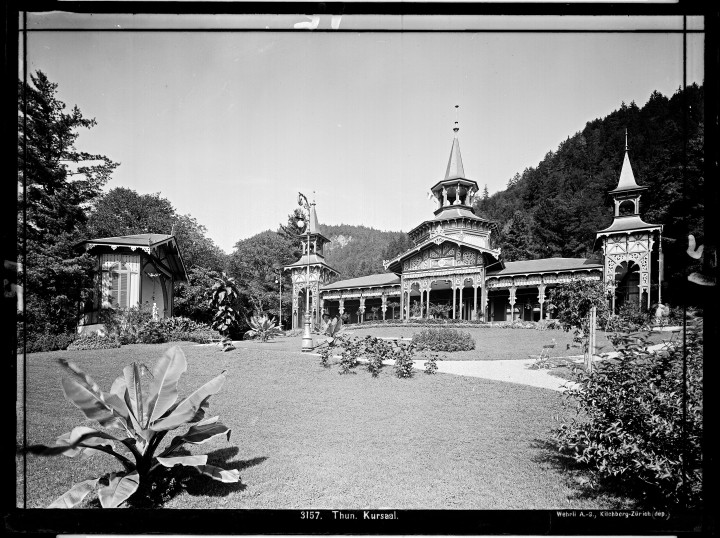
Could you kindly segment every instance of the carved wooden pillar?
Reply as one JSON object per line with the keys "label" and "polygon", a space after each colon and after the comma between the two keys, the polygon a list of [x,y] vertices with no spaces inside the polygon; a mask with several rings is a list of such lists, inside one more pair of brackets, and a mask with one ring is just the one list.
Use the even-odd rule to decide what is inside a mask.
{"label": "carved wooden pillar", "polygon": [[339,313],[341,318],[345,311],[344,308],[344,298],[341,297],[339,300]]}
{"label": "carved wooden pillar", "polygon": [[538,299],[540,307],[540,320],[544,319],[543,316],[544,305],[545,299],[545,286],[544,284],[540,284],[539,286],[538,284]]}
{"label": "carved wooden pillar", "polygon": [[463,297],[464,279],[459,287],[459,303],[460,307],[459,312],[459,319],[462,320],[464,319]]}
{"label": "carved wooden pillar", "polygon": [[514,308],[516,301],[516,290],[515,286],[511,286],[510,289],[510,298],[509,296],[511,315],[511,321],[514,321]]}
{"label": "carved wooden pillar", "polygon": [[384,322],[386,319],[387,301],[387,297],[384,293],[381,297],[382,303],[381,307],[382,313],[382,318]]}
{"label": "carved wooden pillar", "polygon": [[452,313],[452,319],[455,319],[456,305],[456,288],[455,281],[453,278],[451,286],[453,298]]}
{"label": "carved wooden pillar", "polygon": [[359,317],[359,321],[361,324],[364,320],[365,306],[365,297],[360,296],[360,306],[358,310]]}
{"label": "carved wooden pillar", "polygon": [[486,285],[486,277],[485,268],[483,267],[480,274],[481,296],[481,321],[487,321],[486,316],[488,300]]}
{"label": "carved wooden pillar", "polygon": [[481,319],[478,313],[477,308],[477,287],[478,289],[477,279],[473,278],[473,307],[474,319]]}

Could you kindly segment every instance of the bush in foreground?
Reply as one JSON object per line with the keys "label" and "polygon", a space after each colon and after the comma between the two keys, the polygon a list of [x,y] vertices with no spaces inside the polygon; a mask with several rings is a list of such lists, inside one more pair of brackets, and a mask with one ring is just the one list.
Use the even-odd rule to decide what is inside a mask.
{"label": "bush in foreground", "polygon": [[120,342],[114,338],[97,334],[90,335],[83,335],[73,341],[67,348],[69,350],[80,350],[103,349],[112,349],[121,347]]}
{"label": "bush in foreground", "polygon": [[428,328],[412,335],[412,343],[418,351],[446,351],[450,352],[457,351],[466,351],[475,349],[475,342],[470,333],[451,328]]}
{"label": "bush in foreground", "polygon": [[577,375],[578,387],[567,390],[566,397],[575,403],[576,418],[563,422],[553,435],[559,449],[593,471],[597,481],[628,491],[653,506],[697,506],[701,503],[702,469],[701,445],[702,429],[702,365],[703,353],[701,328],[697,327],[687,333],[686,391],[683,386],[683,348],[677,343],[657,352],[648,351],[644,342],[628,339],[626,344],[618,346],[618,359],[602,361],[594,373]]}
{"label": "bush in foreground", "polygon": [[[187,467],[221,482],[239,482],[238,470],[226,470],[207,464],[207,455],[173,455],[176,451],[187,443],[202,444],[215,437],[224,436],[229,439],[230,430],[218,421],[218,417],[205,418],[209,398],[220,390],[226,379],[224,372],[202,386],[178,404],[178,381],[187,368],[187,361],[181,349],[173,346],[157,363],[151,374],[145,365],[134,363],[123,370],[123,374],[116,379],[108,393],[101,390],[94,380],[75,365],[62,359],[60,363],[68,375],[62,379],[63,390],[66,398],[83,412],[86,418],[111,431],[116,430],[120,433],[110,433],[86,426],[79,426],[57,438],[54,446],[34,445],[28,448],[29,452],[44,456],[90,457],[102,451],[113,456],[123,465],[123,471],[107,473],[97,478],[85,480],[76,484],[51,504],[48,508],[71,508],[80,504],[87,495],[96,490],[101,507],[110,508],[118,507],[135,495],[147,494],[152,488],[151,480],[165,468],[172,468],[178,465]],[[155,452],[163,439],[171,431],[191,424],[185,433],[174,437],[168,446],[156,457]]]}
{"label": "bush in foreground", "polygon": [[[62,350],[67,349],[78,336],[73,333],[51,334],[46,333],[42,334],[29,335],[25,342],[25,352],[29,353]],[[23,353],[23,342],[19,338],[17,352]]]}

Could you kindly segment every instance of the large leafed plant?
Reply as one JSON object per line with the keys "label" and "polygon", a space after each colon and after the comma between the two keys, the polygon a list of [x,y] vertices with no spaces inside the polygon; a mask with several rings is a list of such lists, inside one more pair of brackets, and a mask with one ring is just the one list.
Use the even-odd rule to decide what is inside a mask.
{"label": "large leafed plant", "polygon": [[273,337],[282,335],[283,331],[278,327],[276,321],[264,315],[253,315],[247,324],[252,328],[244,334],[248,338],[258,338],[262,342],[266,342]]}
{"label": "large leafed plant", "polygon": [[[178,403],[178,381],[187,368],[186,358],[180,347],[173,347],[166,352],[151,372],[144,364],[133,363],[123,369],[123,374],[115,380],[109,392],[103,392],[91,377],[73,363],[60,359],[60,364],[69,375],[62,378],[62,386],[66,398],[83,412],[87,418],[98,423],[104,430],[86,426],[79,426],[57,438],[54,446],[34,445],[28,449],[32,453],[48,456],[87,457],[101,452],[112,455],[120,461],[124,469],[77,483],[51,504],[49,508],[71,508],[77,506],[91,492],[96,490],[101,507],[111,508],[119,506],[137,492],[142,485],[147,485],[158,470],[179,465],[191,467],[200,473],[222,482],[239,482],[238,470],[226,470],[207,464],[208,455],[176,455],[177,450],[187,444],[201,444],[220,436],[230,437],[230,429],[218,421],[219,416],[205,418],[211,396],[220,390],[226,379],[224,371]],[[169,432],[186,425],[192,425],[185,433],[175,436],[159,454],[155,454],[161,442]]]}

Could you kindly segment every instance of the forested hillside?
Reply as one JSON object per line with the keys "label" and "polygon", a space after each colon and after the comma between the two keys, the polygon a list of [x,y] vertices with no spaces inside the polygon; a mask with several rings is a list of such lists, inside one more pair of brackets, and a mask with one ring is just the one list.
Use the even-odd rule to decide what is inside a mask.
{"label": "forested hillside", "polygon": [[405,232],[382,231],[360,225],[324,225],[320,225],[322,233],[332,241],[325,249],[325,256],[328,264],[338,270],[341,274],[338,279],[346,279],[384,272],[382,261],[393,257],[411,246],[411,241]]}
{"label": "forested hillside", "polygon": [[568,138],[553,152],[549,152],[537,167],[527,169],[510,180],[507,189],[481,199],[476,204],[476,213],[497,222],[502,231],[500,239],[505,260],[520,260],[554,256],[573,257],[591,257],[596,232],[612,223],[612,204],[606,193],[617,186],[625,148],[625,128],[628,132],[629,154],[636,181],[649,189],[643,194],[640,210],[645,222],[664,225],[663,242],[666,264],[666,277],[676,281],[683,277],[688,260],[684,254],[688,233],[703,241],[703,150],[703,88],[693,85],[669,98],[654,91],[642,109],[634,103],[625,104],[604,118],[588,122],[583,130]]}

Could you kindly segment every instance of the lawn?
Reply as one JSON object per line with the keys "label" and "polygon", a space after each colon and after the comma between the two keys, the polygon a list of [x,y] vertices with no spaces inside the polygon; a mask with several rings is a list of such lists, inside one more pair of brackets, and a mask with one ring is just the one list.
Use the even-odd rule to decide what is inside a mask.
{"label": "lawn", "polygon": [[[188,360],[188,371],[181,380],[180,391],[183,396],[226,368],[230,377],[222,391],[211,399],[210,410],[233,430],[230,442],[215,441],[192,452],[211,454],[209,463],[240,470],[241,484],[222,484],[189,472],[162,506],[170,508],[389,508],[487,509],[616,508],[627,506],[627,501],[583,489],[580,472],[571,468],[544,444],[553,425],[553,415],[566,413],[559,392],[525,386],[446,374],[430,376],[418,372],[413,379],[397,379],[387,367],[376,380],[362,369],[355,375],[339,376],[337,368],[322,369],[316,356],[299,353],[300,338],[281,338],[272,343],[240,342],[235,351],[223,352],[216,347],[181,343]],[[28,443],[52,443],[56,437],[82,422],[82,414],[64,399],[59,383],[60,369],[53,359],[60,356],[74,361],[92,375],[105,391],[124,366],[135,359],[152,364],[170,344],[131,345],[109,350],[39,353],[27,356],[27,411]],[[118,467],[110,456],[101,455],[84,460],[17,456],[18,498],[22,507],[23,486],[27,487],[27,508],[46,506],[75,482]],[[501,330],[516,348],[516,336],[536,331]],[[22,434],[22,413],[18,413],[18,431]],[[564,334],[546,332],[542,338]],[[477,330],[489,338],[492,332]]]}

